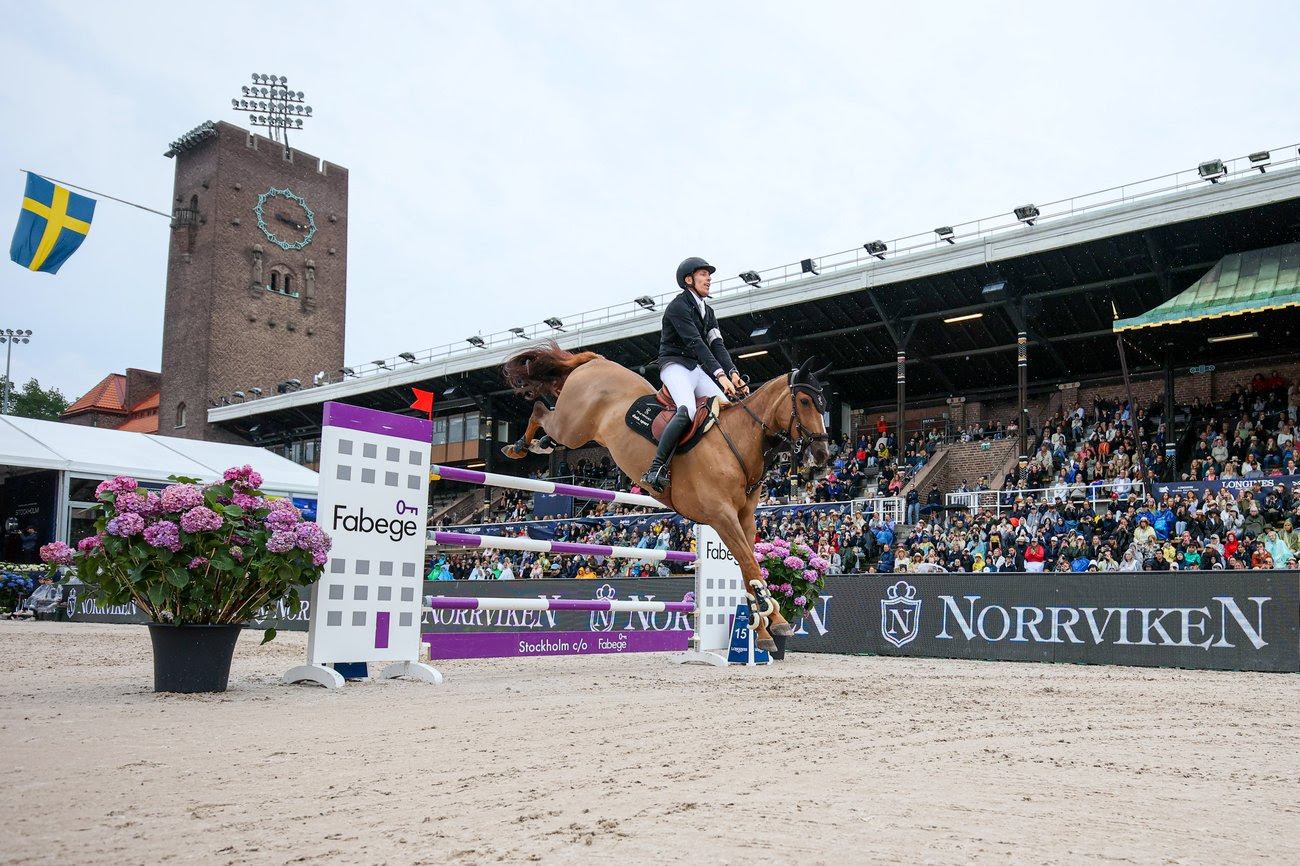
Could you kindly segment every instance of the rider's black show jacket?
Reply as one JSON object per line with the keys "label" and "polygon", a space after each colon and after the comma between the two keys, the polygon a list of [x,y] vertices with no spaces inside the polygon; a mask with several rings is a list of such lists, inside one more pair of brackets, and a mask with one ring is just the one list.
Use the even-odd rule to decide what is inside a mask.
{"label": "rider's black show jacket", "polygon": [[679,363],[691,370],[701,365],[710,376],[715,376],[718,371],[729,373],[736,369],[725,347],[715,313],[711,307],[704,305],[704,318],[700,314],[700,305],[694,293],[685,289],[667,305],[663,316],[659,359],[660,367],[669,362]]}

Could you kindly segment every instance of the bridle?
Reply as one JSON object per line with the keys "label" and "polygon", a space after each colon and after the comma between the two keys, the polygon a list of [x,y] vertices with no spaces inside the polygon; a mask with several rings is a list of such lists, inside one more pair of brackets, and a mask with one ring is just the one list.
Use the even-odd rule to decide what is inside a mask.
{"label": "bridle", "polygon": [[[830,438],[827,433],[813,433],[806,428],[799,417],[797,407],[797,395],[801,393],[808,395],[819,412],[825,412],[825,399],[821,386],[795,380],[802,370],[789,372],[787,379],[787,386],[790,392],[790,418],[784,427],[776,428],[770,426],[747,406],[748,394],[737,403],[762,430],[765,438],[774,440],[774,445],[764,449],[762,470],[755,481],[749,483],[746,489],[746,496],[751,495],[761,483],[766,472],[775,462],[776,455],[789,450],[796,461],[801,460],[806,448],[817,441],[829,442]],[[749,470],[743,457],[719,423],[718,428],[740,464],[745,477],[749,479]]]}

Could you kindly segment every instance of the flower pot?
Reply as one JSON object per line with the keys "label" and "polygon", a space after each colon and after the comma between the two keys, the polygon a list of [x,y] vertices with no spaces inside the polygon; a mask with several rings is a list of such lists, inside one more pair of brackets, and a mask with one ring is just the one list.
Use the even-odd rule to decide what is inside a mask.
{"label": "flower pot", "polygon": [[776,650],[770,653],[771,657],[776,660],[784,660],[785,654],[786,646],[790,636],[786,635],[779,635],[773,634],[772,638],[776,645]]}
{"label": "flower pot", "polygon": [[241,630],[241,625],[173,625],[150,623],[149,628],[153,649],[155,692],[201,693],[226,691],[234,648]]}

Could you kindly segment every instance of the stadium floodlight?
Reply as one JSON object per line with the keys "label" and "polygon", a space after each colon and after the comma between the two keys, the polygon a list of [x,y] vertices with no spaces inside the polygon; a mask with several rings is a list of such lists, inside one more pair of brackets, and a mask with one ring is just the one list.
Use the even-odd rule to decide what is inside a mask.
{"label": "stadium floodlight", "polygon": [[476,348],[486,348],[486,343],[482,337],[477,335],[469,337],[465,340]]}
{"label": "stadium floodlight", "polygon": [[443,391],[442,396],[445,398],[450,398],[456,396],[458,392],[458,388],[455,386],[450,386]]}
{"label": "stadium floodlight", "polygon": [[814,264],[814,260],[810,258],[805,259],[801,260],[801,267],[802,273],[810,273],[813,275],[820,275]]}
{"label": "stadium floodlight", "polygon": [[263,395],[263,390],[259,387],[252,387],[248,389],[251,394],[255,397],[259,397]]}
{"label": "stadium floodlight", "polygon": [[560,331],[565,331],[562,320],[556,317],[545,318],[544,323],[555,330]]}
{"label": "stadium floodlight", "polygon": [[763,349],[738,355],[738,359],[748,359],[763,356],[769,354],[768,350]]}
{"label": "stadium floodlight", "polygon": [[758,339],[766,336],[771,329],[769,325],[761,325],[755,327],[750,334],[750,339]]}
{"label": "stadium floodlight", "polygon": [[634,302],[644,309],[651,310],[651,311],[655,310],[655,303],[653,299],[648,296],[643,295],[634,299]]}
{"label": "stadium floodlight", "polygon": [[381,369],[389,369],[387,365],[386,359],[381,359],[370,362]]}
{"label": "stadium floodlight", "polygon": [[241,390],[237,390],[233,392],[232,396],[237,399],[242,400],[246,399],[245,392]]}
{"label": "stadium floodlight", "polygon": [[345,377],[354,377],[359,376],[353,367],[341,367],[339,372]]}
{"label": "stadium floodlight", "polygon": [[416,357],[413,353],[409,352],[401,352],[398,357],[403,360],[407,361],[409,363],[416,363]]}
{"label": "stadium floodlight", "polygon": [[1223,336],[1212,337],[1207,339],[1208,343],[1213,344],[1248,339],[1257,338],[1260,334],[1256,331],[1252,331]]}
{"label": "stadium floodlight", "polygon": [[1271,158],[1270,151],[1261,151],[1249,154],[1249,159],[1253,167],[1258,168],[1261,173],[1266,173],[1265,169]]}
{"label": "stadium floodlight", "polygon": [[977,319],[982,318],[984,314],[981,312],[974,313],[950,317],[943,319],[944,324],[953,324]]}
{"label": "stadium floodlight", "polygon": [[745,283],[754,287],[760,287],[760,275],[755,271],[751,270],[739,273],[739,278]]}
{"label": "stadium floodlight", "polygon": [[1219,179],[1227,175],[1227,169],[1221,159],[1213,159],[1199,164],[1197,170],[1200,177],[1212,183],[1217,183]]}
{"label": "stadium floodlight", "polygon": [[981,296],[985,301],[994,303],[1004,301],[1008,298],[1008,293],[1006,281],[1000,281],[984,286],[981,290]]}
{"label": "stadium floodlight", "polygon": [[1014,208],[1014,214],[1016,219],[1032,227],[1035,221],[1040,217],[1040,211],[1033,203]]}
{"label": "stadium floodlight", "polygon": [[874,240],[863,245],[864,249],[871,255],[883,261],[888,248],[884,242],[879,240]]}
{"label": "stadium floodlight", "polygon": [[525,328],[521,327],[512,327],[508,329],[510,333],[519,338],[526,338],[526,333]]}
{"label": "stadium floodlight", "polygon": [[936,235],[941,239],[951,244],[955,244],[954,235],[954,229],[950,226],[941,226],[934,230]]}

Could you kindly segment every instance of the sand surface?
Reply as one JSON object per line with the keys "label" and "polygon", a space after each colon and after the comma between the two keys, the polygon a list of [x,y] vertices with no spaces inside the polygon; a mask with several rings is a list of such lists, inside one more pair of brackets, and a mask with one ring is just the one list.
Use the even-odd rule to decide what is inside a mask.
{"label": "sand surface", "polygon": [[877,658],[795,654],[771,670],[675,666],[659,655],[457,662],[442,664],[443,686],[400,681],[356,683],[341,691],[279,684],[280,673],[305,658],[305,633],[290,633],[261,648],[255,631],[241,637],[227,694],[194,696],[153,694],[148,633],[142,626],[0,622],[0,805],[5,816],[0,862],[81,864],[440,863],[1008,863],[1297,863],[1300,852],[1300,677],[1290,675]]}

